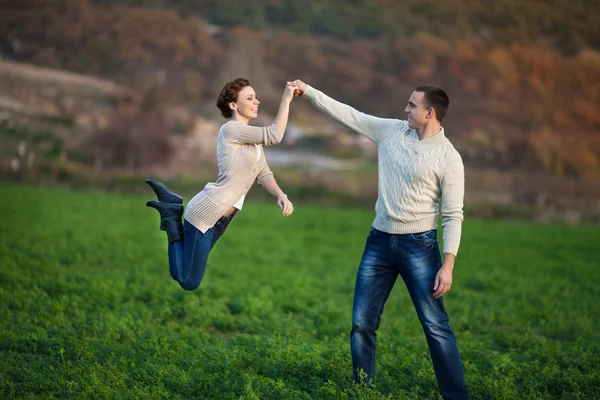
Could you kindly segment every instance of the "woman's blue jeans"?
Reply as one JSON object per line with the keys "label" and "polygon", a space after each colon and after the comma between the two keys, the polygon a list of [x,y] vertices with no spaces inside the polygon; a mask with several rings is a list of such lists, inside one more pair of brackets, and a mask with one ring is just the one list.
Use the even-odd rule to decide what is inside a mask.
{"label": "woman's blue jeans", "polygon": [[467,399],[467,392],[461,359],[454,334],[449,324],[449,319],[444,307],[442,297],[436,300],[433,296],[434,280],[442,264],[435,230],[413,234],[389,234],[372,228],[368,237],[357,275],[354,296],[351,337],[351,350],[355,383],[360,381],[359,370],[365,371],[367,381],[371,382],[375,375],[376,343],[376,333],[385,304],[399,274],[402,278],[407,288],[426,336],[439,388],[445,399]]}
{"label": "woman's blue jeans", "polygon": [[186,220],[184,220],[183,227],[184,232],[183,239],[170,243],[168,249],[170,274],[180,285],[184,290],[194,290],[199,287],[203,279],[207,264],[208,257],[210,252],[219,238],[223,235],[229,224],[235,215],[235,213],[230,216],[224,216],[219,219],[215,225],[203,233]]}

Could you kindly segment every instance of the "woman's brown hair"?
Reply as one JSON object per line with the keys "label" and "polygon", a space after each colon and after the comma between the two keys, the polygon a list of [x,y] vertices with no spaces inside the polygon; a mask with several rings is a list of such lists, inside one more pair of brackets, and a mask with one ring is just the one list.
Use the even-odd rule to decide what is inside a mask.
{"label": "woman's brown hair", "polygon": [[239,92],[245,87],[250,86],[250,82],[246,79],[242,78],[238,78],[234,80],[225,84],[219,95],[217,100],[216,105],[220,110],[222,115],[226,118],[232,118],[233,113],[229,106],[229,103],[237,101],[237,97]]}

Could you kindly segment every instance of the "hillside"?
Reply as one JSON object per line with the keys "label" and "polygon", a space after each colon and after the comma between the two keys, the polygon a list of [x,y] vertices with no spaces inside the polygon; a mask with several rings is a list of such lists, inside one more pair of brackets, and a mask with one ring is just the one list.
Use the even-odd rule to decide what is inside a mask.
{"label": "hillside", "polygon": [[300,2],[293,0],[249,0],[241,3],[234,0],[213,1],[209,0],[105,0],[99,3],[105,6],[117,4],[174,10],[183,16],[195,15],[205,18],[213,24],[232,27],[243,26],[254,29],[277,29],[325,37],[330,36],[346,40],[409,37],[420,31],[429,31],[432,35],[454,40],[461,40],[477,38],[490,45],[534,44],[555,49],[562,54],[575,54],[583,48],[600,49],[600,3],[596,0],[575,2],[567,0],[537,1],[499,0],[491,2],[487,0],[447,0],[443,1],[429,0],[380,1],[362,0],[325,0]]}
{"label": "hillside", "polygon": [[[152,91],[163,104],[183,106],[191,113],[210,119],[219,119],[213,100],[223,82],[238,76],[248,76],[263,98],[263,109],[273,112],[284,80],[299,77],[327,93],[362,110],[384,116],[403,117],[402,109],[413,87],[425,81],[446,87],[453,102],[444,125],[470,167],[598,178],[600,174],[600,62],[596,2],[522,2],[504,0],[487,7],[488,2],[445,2],[436,7],[426,2],[310,2],[301,11],[290,1],[249,1],[238,7],[227,1],[165,1],[9,0],[0,4],[0,43],[4,57],[110,79],[144,93]],[[319,118],[306,104],[297,106],[292,118],[298,125],[309,125]],[[330,23],[331,31],[319,27],[343,17],[343,32]],[[369,31],[364,24],[373,22],[377,30]],[[263,22],[253,22],[253,15],[263,15]],[[238,19],[248,26],[235,26]]]}

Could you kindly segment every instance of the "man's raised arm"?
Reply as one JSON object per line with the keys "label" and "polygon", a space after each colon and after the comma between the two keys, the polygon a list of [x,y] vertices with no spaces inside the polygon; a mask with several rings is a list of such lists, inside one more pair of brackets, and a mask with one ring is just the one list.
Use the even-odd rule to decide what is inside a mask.
{"label": "man's raised arm", "polygon": [[400,120],[375,117],[361,112],[347,105],[337,101],[326,95],[322,92],[308,85],[299,79],[292,82],[288,82],[288,85],[297,86],[296,96],[306,95],[316,107],[336,121],[357,133],[376,143],[393,127],[400,122]]}

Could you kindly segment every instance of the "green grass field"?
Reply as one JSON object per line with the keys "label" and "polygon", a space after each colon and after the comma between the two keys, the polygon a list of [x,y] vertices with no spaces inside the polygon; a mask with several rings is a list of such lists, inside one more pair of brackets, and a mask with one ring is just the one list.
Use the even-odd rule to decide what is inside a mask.
{"label": "green grass field", "polygon": [[[370,210],[326,209],[297,204],[294,215],[284,219],[274,204],[247,204],[212,253],[204,282],[196,292],[185,292],[168,276],[166,235],[158,229],[158,213],[143,206],[147,197],[71,191],[63,188],[36,188],[2,184],[0,231],[0,398],[78,399],[436,399],[440,398],[424,337],[404,285],[399,279],[387,304],[380,327],[376,387],[372,391],[352,385],[349,337],[354,278],[373,215]],[[469,390],[473,399],[597,399],[600,395],[600,229],[466,220],[461,248],[456,265],[453,288],[446,297],[446,305],[461,348]]]}

